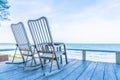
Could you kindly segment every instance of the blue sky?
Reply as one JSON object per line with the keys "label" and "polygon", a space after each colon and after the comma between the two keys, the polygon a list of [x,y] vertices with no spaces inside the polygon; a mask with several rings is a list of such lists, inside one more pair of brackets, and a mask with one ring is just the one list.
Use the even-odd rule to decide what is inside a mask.
{"label": "blue sky", "polygon": [[0,21],[1,25],[0,30],[0,42],[2,43],[11,42],[15,42],[13,35],[11,31],[10,24],[12,23],[16,23],[20,21],[21,21],[24,23],[30,39],[31,41],[31,38],[27,24],[27,21],[30,19],[36,19],[42,16],[46,16],[48,19],[52,33],[54,41],[61,41],[67,43],[71,42],[74,43],[120,43],[120,1],[118,0],[8,0],[11,6],[9,10],[10,14],[10,17],[11,21]]}

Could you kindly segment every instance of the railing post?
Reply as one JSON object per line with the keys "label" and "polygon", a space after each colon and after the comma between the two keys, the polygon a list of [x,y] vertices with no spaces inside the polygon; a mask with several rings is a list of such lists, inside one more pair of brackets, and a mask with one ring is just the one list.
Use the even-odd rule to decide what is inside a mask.
{"label": "railing post", "polygon": [[120,64],[120,52],[116,52],[116,64]]}
{"label": "railing post", "polygon": [[85,61],[86,59],[86,50],[82,50],[82,60]]}

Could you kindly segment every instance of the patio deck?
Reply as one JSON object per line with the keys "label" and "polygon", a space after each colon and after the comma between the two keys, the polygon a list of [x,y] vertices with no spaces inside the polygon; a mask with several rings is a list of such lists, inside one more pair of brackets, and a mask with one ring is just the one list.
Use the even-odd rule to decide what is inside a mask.
{"label": "patio deck", "polygon": [[0,80],[120,80],[120,65],[118,65],[114,63],[102,62],[88,61],[84,61],[77,59],[73,59],[69,58],[69,62],[66,66],[64,62],[62,66],[62,67],[59,71],[57,68],[56,63],[54,63],[53,68],[53,69],[52,73],[50,73],[45,76],[43,76],[43,73],[48,73],[50,66],[50,64],[46,65],[46,67],[42,70],[41,68],[34,70],[24,70],[23,68],[17,67],[21,64],[5,64],[5,62],[0,62]]}
{"label": "patio deck", "polygon": [[0,63],[0,80],[120,80],[120,65],[118,65],[114,63],[97,62],[89,61],[84,61],[73,59],[69,59],[69,64],[65,65],[62,66],[61,70],[57,70],[57,68],[54,64],[53,71],[53,72],[45,76],[43,76],[44,71],[45,72],[48,72],[49,71],[47,67],[48,67],[48,64],[47,66],[44,70],[40,69],[33,70],[31,71],[27,70],[23,70],[23,69],[18,67],[18,64],[5,64],[4,62]]}

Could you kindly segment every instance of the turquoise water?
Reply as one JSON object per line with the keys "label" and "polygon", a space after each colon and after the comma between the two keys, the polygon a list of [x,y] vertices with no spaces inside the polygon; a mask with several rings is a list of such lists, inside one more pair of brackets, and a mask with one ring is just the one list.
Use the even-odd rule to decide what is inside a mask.
{"label": "turquoise water", "polygon": [[67,46],[66,47],[69,49],[86,49],[99,50],[107,50],[120,51],[120,44],[79,44],[81,43],[76,44],[75,42],[75,44],[71,43],[73,44],[70,43],[65,45]]}
{"label": "turquoise water", "polygon": [[[67,49],[87,49],[100,50],[111,50],[120,51],[120,44],[88,44],[74,43],[67,43],[66,46]],[[15,43],[0,43],[0,52],[3,51],[12,50],[13,48],[13,51],[16,47]]]}
{"label": "turquoise water", "polygon": [[16,46],[15,43],[0,43],[0,52],[8,51],[15,50]]}

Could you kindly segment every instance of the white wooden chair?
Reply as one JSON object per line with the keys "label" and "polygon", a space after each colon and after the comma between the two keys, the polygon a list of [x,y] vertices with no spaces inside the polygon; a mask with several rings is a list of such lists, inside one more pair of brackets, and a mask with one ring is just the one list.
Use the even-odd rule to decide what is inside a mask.
{"label": "white wooden chair", "polygon": [[[50,72],[52,71],[53,60],[55,60],[57,64],[58,69],[60,69],[60,64],[58,60],[60,59],[58,58],[60,58],[62,62],[62,55],[65,55],[66,64],[68,63],[67,59],[66,48],[64,43],[54,43],[53,40],[50,29],[48,23],[47,18],[45,17],[41,17],[41,18],[34,20],[30,20],[28,21],[28,25],[30,29],[31,34],[34,42],[34,44],[38,53],[42,53],[44,54],[40,55],[40,58],[44,60],[48,59],[48,61],[49,59],[51,63]],[[43,63],[42,64],[43,66]]]}
{"label": "white wooden chair", "polygon": [[[33,69],[37,67],[34,65],[33,66],[33,61],[35,65],[36,63],[35,55],[37,55],[39,57],[41,56],[37,53],[36,52],[35,47],[34,46],[30,44],[26,31],[22,22],[20,22],[16,24],[11,24],[11,28],[14,35],[14,37],[16,41],[18,49],[19,50],[23,60],[24,64],[24,68],[27,69],[28,68],[29,69]],[[31,61],[29,66],[27,65],[28,61]],[[41,63],[41,60],[40,61]]]}

